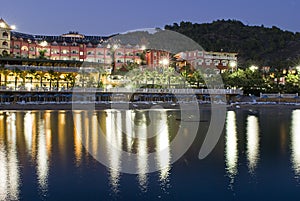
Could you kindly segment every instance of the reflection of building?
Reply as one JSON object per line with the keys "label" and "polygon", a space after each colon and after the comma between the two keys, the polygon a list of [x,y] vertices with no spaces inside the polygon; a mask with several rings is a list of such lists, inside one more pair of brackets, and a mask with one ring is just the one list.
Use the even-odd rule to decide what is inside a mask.
{"label": "reflection of building", "polygon": [[179,67],[183,66],[181,65],[186,65],[186,62],[190,63],[192,67],[192,68],[197,69],[197,67],[206,68],[215,68],[219,70],[221,72],[223,72],[227,70],[232,70],[232,71],[236,70],[237,66],[237,53],[219,52],[209,52],[196,50],[194,51],[182,52],[177,54],[176,57],[179,62],[178,63]]}

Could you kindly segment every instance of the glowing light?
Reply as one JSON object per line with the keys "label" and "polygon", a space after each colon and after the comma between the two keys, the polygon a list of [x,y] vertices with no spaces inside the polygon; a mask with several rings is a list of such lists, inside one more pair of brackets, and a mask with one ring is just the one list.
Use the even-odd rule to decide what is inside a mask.
{"label": "glowing light", "polygon": [[249,67],[250,70],[254,72],[254,71],[258,70],[258,67],[253,65]]}
{"label": "glowing light", "polygon": [[291,140],[291,146],[292,152],[291,159],[293,164],[293,168],[295,173],[295,177],[298,181],[300,178],[300,131],[300,123],[299,125],[300,119],[300,110],[295,110],[292,115]]}
{"label": "glowing light", "polygon": [[141,50],[144,50],[142,51],[146,50],[146,46],[144,45],[142,45],[141,48]]}
{"label": "glowing light", "polygon": [[234,183],[234,179],[238,172],[237,166],[238,158],[237,136],[236,127],[236,119],[235,112],[233,111],[229,111],[227,112],[226,129],[226,142],[225,151],[226,167],[228,175],[231,180],[230,184],[232,185]]}
{"label": "glowing light", "polygon": [[237,62],[235,61],[230,61],[229,64],[230,67],[233,68],[237,67]]}
{"label": "glowing light", "polygon": [[13,30],[17,29],[16,28],[16,25],[11,25],[10,29],[11,28]]}
{"label": "glowing light", "polygon": [[5,28],[6,26],[4,22],[0,22],[0,26],[1,28]]}
{"label": "glowing light", "polygon": [[43,41],[39,44],[43,47],[46,47],[48,45],[47,41]]}
{"label": "glowing light", "polygon": [[247,150],[248,166],[249,172],[253,174],[258,162],[259,158],[259,129],[258,118],[254,116],[249,116],[247,119]]}
{"label": "glowing light", "polygon": [[165,58],[164,59],[163,58],[160,62],[158,62],[164,66],[168,66],[169,64],[169,59]]}

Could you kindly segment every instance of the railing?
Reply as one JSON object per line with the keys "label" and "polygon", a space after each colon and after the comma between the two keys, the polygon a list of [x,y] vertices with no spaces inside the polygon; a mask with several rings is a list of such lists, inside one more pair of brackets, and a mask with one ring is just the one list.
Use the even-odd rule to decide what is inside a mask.
{"label": "railing", "polygon": [[273,99],[280,98],[286,98],[291,99],[296,97],[300,97],[298,95],[298,93],[294,94],[283,94],[279,93],[267,94],[260,93],[260,98],[265,99],[269,98]]}
{"label": "railing", "polygon": [[219,94],[217,95],[226,94],[237,94],[242,95],[244,91],[240,90],[228,89],[159,89],[143,88],[133,89],[135,88],[130,89],[126,88],[112,88],[108,89],[90,88],[80,88],[66,89],[62,90],[62,89],[57,90],[57,89],[39,88],[29,90],[23,89],[13,89],[9,88],[5,89],[6,88],[0,88],[0,91],[7,92],[13,91],[24,92],[89,92],[94,93],[98,92],[117,93],[157,93],[157,94],[161,93],[182,94]]}

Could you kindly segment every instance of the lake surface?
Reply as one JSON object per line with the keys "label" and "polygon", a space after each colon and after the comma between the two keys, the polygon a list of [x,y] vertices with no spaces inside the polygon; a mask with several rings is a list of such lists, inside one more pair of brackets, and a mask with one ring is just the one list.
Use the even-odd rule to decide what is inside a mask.
{"label": "lake surface", "polygon": [[[209,125],[210,110],[206,109],[200,112],[201,119],[196,139],[186,153],[175,163],[171,164],[173,151],[170,145],[180,127],[180,111],[172,110],[139,111],[131,110],[118,111],[114,110],[97,111],[91,113],[78,111],[74,114],[74,122],[72,111],[0,111],[0,200],[56,200],[161,200],[300,200],[300,110],[259,108],[257,113],[253,114],[246,110],[227,111],[226,123],[220,140],[209,156],[202,160],[197,157]],[[137,174],[127,174],[121,172],[122,161],[120,153],[109,148],[111,146],[118,147],[124,151],[140,155],[137,164]],[[164,155],[157,154],[154,162],[160,170],[155,172],[149,173],[147,153],[154,153],[161,149],[167,149]],[[93,157],[101,152],[106,157],[112,168],[108,168]],[[110,144],[98,143],[100,132],[106,137]],[[139,138],[139,135],[157,133],[161,135],[154,135],[146,141]],[[140,129],[134,129],[129,126],[131,120]],[[189,136],[189,128],[185,128],[185,135]],[[122,129],[133,135],[125,134]],[[84,132],[88,137],[82,138]],[[148,129],[149,122],[153,123]]]}

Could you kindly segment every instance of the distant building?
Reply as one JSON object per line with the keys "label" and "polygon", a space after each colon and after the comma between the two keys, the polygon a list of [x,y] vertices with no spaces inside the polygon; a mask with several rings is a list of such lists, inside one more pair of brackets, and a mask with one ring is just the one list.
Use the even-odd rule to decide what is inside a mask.
{"label": "distant building", "polygon": [[190,64],[192,69],[203,68],[212,68],[217,69],[221,73],[228,70],[233,71],[237,70],[237,53],[219,52],[209,52],[198,50],[193,51],[181,52],[175,55],[177,59],[178,63],[176,64],[180,67],[186,65],[186,62]]}

